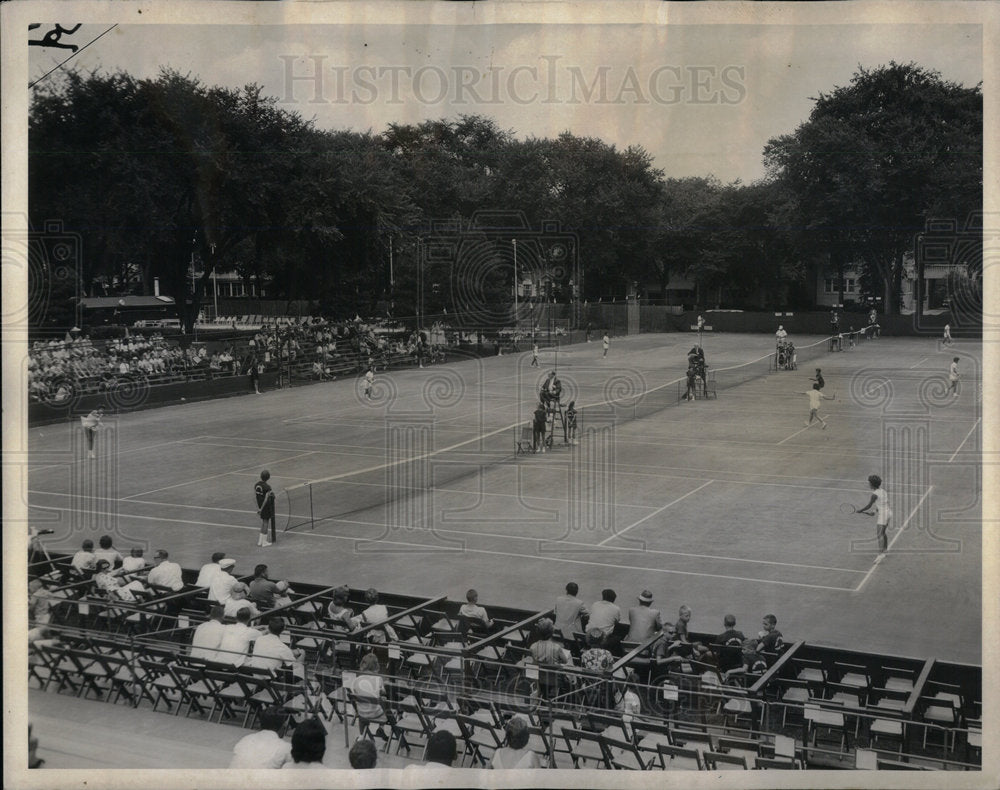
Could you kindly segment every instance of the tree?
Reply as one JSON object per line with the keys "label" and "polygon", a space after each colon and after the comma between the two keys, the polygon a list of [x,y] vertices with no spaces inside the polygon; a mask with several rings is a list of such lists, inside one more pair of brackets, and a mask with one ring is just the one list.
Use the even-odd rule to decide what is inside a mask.
{"label": "tree", "polygon": [[780,181],[795,201],[794,213],[803,238],[811,238],[813,250],[827,249],[842,286],[844,263],[858,259],[883,287],[885,310],[898,312],[904,257],[926,220],[943,214],[957,219],[960,227],[966,215],[981,209],[982,173],[982,86],[969,88],[943,80],[937,72],[894,63],[871,70],[859,69],[849,85],[818,96],[809,118],[792,134],[770,140],[763,153],[771,177]]}

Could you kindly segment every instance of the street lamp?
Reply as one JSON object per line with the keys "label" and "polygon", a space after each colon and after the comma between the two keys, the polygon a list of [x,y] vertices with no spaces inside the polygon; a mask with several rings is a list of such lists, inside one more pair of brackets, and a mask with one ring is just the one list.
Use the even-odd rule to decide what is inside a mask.
{"label": "street lamp", "polygon": [[517,239],[512,239],[513,251],[514,279],[514,330],[516,335],[518,323],[518,292],[519,288],[517,266]]}

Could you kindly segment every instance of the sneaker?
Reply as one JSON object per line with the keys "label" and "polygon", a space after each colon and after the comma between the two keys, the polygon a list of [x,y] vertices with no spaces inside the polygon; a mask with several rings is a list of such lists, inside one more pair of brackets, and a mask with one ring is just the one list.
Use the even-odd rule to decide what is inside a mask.
{"label": "sneaker", "polygon": [[266,541],[261,545],[264,547],[269,547],[273,545],[274,544],[270,541]]}

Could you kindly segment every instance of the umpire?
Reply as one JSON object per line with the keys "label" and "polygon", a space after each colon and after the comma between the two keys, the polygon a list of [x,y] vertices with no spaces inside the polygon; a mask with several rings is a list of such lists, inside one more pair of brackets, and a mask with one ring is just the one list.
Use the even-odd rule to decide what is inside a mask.
{"label": "umpire", "polygon": [[[272,545],[276,540],[275,495],[268,481],[271,475],[266,469],[261,472],[260,479],[254,484],[254,493],[259,515],[261,519],[261,526],[257,545],[262,548]],[[270,526],[270,541],[268,537],[268,526]]]}

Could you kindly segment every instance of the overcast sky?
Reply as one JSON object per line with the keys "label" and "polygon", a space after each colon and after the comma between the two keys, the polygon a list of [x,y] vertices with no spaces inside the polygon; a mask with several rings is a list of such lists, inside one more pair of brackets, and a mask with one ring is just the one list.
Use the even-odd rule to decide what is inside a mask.
{"label": "overcast sky", "polygon": [[[740,26],[736,25],[547,25],[512,24],[462,26],[389,24],[285,26],[121,25],[68,61],[82,69],[124,70],[144,78],[167,66],[198,77],[206,84],[238,87],[251,81],[321,127],[383,130],[387,124],[470,114],[486,114],[519,136],[553,136],[563,131],[599,137],[618,146],[639,145],[648,150],[669,177],[714,175],[724,181],[751,181],[763,176],[761,152],[769,138],[793,131],[808,115],[815,95],[848,83],[858,67],[873,68],[895,60],[938,70],[946,79],[971,86],[983,80],[981,27],[969,25]],[[64,49],[29,47],[32,81],[72,54]],[[109,26],[85,25],[61,41],[85,45]],[[295,78],[313,76],[319,67],[322,81]],[[48,25],[31,34],[39,38]]]}

